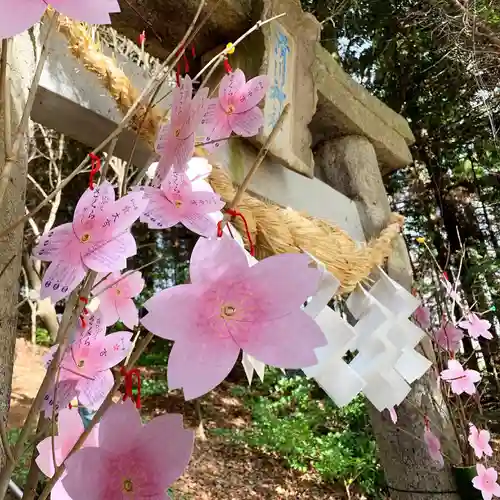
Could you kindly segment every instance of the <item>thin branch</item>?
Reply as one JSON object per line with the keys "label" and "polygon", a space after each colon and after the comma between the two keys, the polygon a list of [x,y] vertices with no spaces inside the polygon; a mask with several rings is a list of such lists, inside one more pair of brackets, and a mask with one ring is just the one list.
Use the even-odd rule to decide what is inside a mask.
{"label": "thin branch", "polygon": [[48,196],[48,195],[38,182],[28,173],[27,176],[28,180],[30,180],[30,181],[40,193],[44,199],[45,198]]}
{"label": "thin branch", "polygon": [[2,102],[4,111],[4,156],[6,162],[12,155],[12,122],[11,105],[10,84],[11,86],[10,76],[9,57],[11,53],[11,45],[12,39],[3,39],[1,47],[0,72],[0,102]]}

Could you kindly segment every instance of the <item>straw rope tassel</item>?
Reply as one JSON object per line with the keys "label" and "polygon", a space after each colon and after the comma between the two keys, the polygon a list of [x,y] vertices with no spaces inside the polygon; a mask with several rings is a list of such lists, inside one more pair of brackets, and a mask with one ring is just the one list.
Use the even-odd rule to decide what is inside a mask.
{"label": "straw rope tassel", "polygon": [[[358,283],[367,280],[374,267],[381,265],[392,252],[392,243],[401,230],[404,220],[401,215],[393,214],[388,226],[381,232],[380,236],[366,244],[361,245],[351,239],[345,231],[325,221],[302,214],[293,210],[266,203],[245,193],[238,207],[248,224],[250,234],[255,244],[258,259],[278,253],[308,251],[325,264],[330,272],[342,282],[337,294],[343,294],[352,291]],[[87,69],[97,74],[116,102],[121,111],[126,113],[139,94],[122,70],[117,67],[115,61],[102,53],[82,24],[61,16],[59,16],[59,29],[68,39],[70,49],[74,56],[83,62]],[[146,110],[146,106],[141,106],[138,113],[131,123],[131,128],[137,130],[146,111],[146,117],[139,131],[140,136],[153,146],[163,115],[154,109]],[[236,191],[227,173],[222,168],[214,166],[209,181],[214,189],[227,203],[233,199]],[[231,221],[238,229],[243,238],[247,240],[241,220],[236,219]],[[197,148],[196,155],[204,156],[203,150]]]}

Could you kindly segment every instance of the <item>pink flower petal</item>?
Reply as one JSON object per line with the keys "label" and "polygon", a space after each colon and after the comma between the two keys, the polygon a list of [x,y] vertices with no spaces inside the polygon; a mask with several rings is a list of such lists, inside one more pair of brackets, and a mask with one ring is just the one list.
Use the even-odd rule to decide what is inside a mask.
{"label": "pink flower petal", "polygon": [[8,3],[2,0],[0,22],[0,39],[10,38],[28,29],[38,22],[44,13],[47,6],[42,0],[20,0],[14,4]]}
{"label": "pink flower petal", "polygon": [[136,254],[137,249],[134,237],[128,231],[104,243],[100,243],[91,246],[87,252],[82,257],[84,264],[89,268],[98,272],[104,272],[117,271],[126,267],[126,259]]}
{"label": "pink flower petal", "polygon": [[133,300],[128,298],[117,300],[116,305],[119,317],[126,327],[132,329],[138,325],[139,318],[137,308]]}
{"label": "pink flower petal", "polygon": [[244,112],[238,113],[234,113],[228,116],[229,125],[234,133],[243,137],[251,137],[257,135],[264,122],[264,117],[260,108],[254,107]]}
{"label": "pink flower petal", "polygon": [[[53,413],[57,414],[60,409],[68,407],[69,403],[74,399],[77,394],[77,390],[76,388],[77,382],[74,380],[60,380],[57,386],[57,393],[56,395],[54,385],[49,389],[44,397],[42,408],[46,418],[52,418]],[[53,408],[55,399],[57,399],[54,410]]]}
{"label": "pink flower petal", "polygon": [[114,325],[119,319],[119,314],[116,306],[116,302],[110,298],[108,294],[104,294],[99,297],[100,302],[99,306],[99,310],[102,314],[104,325],[109,326]]}
{"label": "pink flower petal", "polygon": [[[59,226],[42,235],[37,245],[33,250],[33,256],[41,260],[46,261],[61,260],[68,257],[66,253],[69,245],[77,239],[73,231],[73,227],[71,223],[67,223]],[[76,263],[80,260],[80,256],[78,252],[75,256]]]}
{"label": "pink flower petal", "polygon": [[183,79],[180,87],[173,88],[172,97],[171,120],[171,128],[180,128],[184,125],[188,118],[191,110],[192,88],[192,82],[190,77],[187,75]]}
{"label": "pink flower petal", "polygon": [[82,281],[86,274],[86,270],[83,265],[71,265],[60,262],[54,261],[48,267],[43,277],[40,293],[40,299],[50,297],[54,303],[68,296]]}
{"label": "pink flower petal", "polygon": [[221,383],[228,375],[236,362],[241,349],[226,332],[221,332],[221,337],[216,338],[199,335],[193,340],[184,338],[175,342],[170,353],[168,364],[168,384],[170,389],[182,388],[187,401],[204,395]]}
{"label": "pink flower petal", "polygon": [[246,79],[244,74],[241,69],[237,69],[230,73],[225,75],[222,79],[220,83],[219,90],[219,97],[220,103],[223,109],[227,111],[232,99],[245,85]]}
{"label": "pink flower petal", "polygon": [[184,226],[191,231],[201,236],[213,238],[217,236],[217,223],[207,214],[191,214],[191,215],[183,217],[181,221]]}
{"label": "pink flower petal", "polygon": [[109,14],[112,13],[120,12],[120,8],[118,2],[115,0],[87,0],[83,5],[80,0],[51,0],[51,5],[57,10],[65,15],[74,19],[92,24],[110,24],[111,20]]}
{"label": "pink flower petal", "polygon": [[239,90],[236,93],[232,99],[230,99],[230,103],[233,104],[237,113],[242,113],[256,107],[263,98],[264,98],[269,86],[269,78],[266,74],[262,76],[258,76],[250,80]]}
{"label": "pink flower petal", "polygon": [[230,274],[236,276],[242,273],[246,273],[249,267],[245,253],[235,240],[229,237],[223,237],[219,239],[211,239],[199,238],[192,252],[190,264],[190,275],[191,283],[209,283],[221,279],[226,275]]}
{"label": "pink flower petal", "polygon": [[191,107],[189,115],[185,123],[183,133],[184,136],[194,134],[200,123],[204,115],[206,106],[208,101],[208,88],[204,87],[197,92],[193,99],[191,103]]}
{"label": "pink flower petal", "polygon": [[203,138],[203,147],[209,151],[215,151],[220,147],[222,140],[225,140],[231,136],[232,129],[228,119],[228,115],[224,111],[220,105],[213,110],[213,127],[204,129],[205,135]]}
{"label": "pink flower petal", "polygon": [[182,416],[178,414],[166,414],[155,418],[145,425],[140,434],[141,443],[147,450],[152,460],[155,464],[155,468],[160,475],[159,480],[163,485],[170,485],[181,476],[188,464],[193,450],[194,438],[194,433],[190,430],[184,429]]}
{"label": "pink flower petal", "polygon": [[[145,282],[140,271],[135,271],[128,274],[126,278],[123,280],[128,288],[128,292],[127,296],[130,298],[138,296],[142,291],[145,285]],[[119,286],[124,286],[120,284]]]}
{"label": "pink flower petal", "polygon": [[298,308],[296,311],[280,318],[269,321],[258,322],[249,325],[243,321],[227,321],[227,325],[232,337],[244,351],[265,364],[282,368],[301,368],[315,365],[318,361],[314,349],[324,346],[327,342],[321,329],[313,319]]}
{"label": "pink flower petal", "polygon": [[211,213],[222,210],[225,205],[225,203],[218,194],[208,191],[194,191],[187,196],[187,202],[190,209],[190,213],[202,214],[206,214]]}
{"label": "pink flower petal", "polygon": [[91,409],[96,410],[100,407],[111,390],[114,384],[114,376],[110,370],[107,370],[96,373],[92,379],[81,378],[78,382],[77,387],[78,395],[78,399],[81,405]]}
{"label": "pink flower petal", "polygon": [[160,189],[156,189],[155,192],[148,192],[146,195],[150,202],[145,212],[141,216],[140,220],[148,225],[149,229],[164,229],[172,227],[180,222],[181,215],[180,211],[176,208],[175,204],[168,200]]}

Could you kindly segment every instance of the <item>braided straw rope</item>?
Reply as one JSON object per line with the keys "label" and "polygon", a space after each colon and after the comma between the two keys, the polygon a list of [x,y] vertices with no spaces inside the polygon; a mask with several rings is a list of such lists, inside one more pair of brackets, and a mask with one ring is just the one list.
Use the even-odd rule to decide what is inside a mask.
{"label": "braided straw rope", "polygon": [[[245,194],[237,208],[245,218],[256,249],[256,257],[261,258],[279,253],[307,251],[323,262],[331,273],[339,279],[341,284],[337,294],[349,293],[357,284],[367,279],[374,267],[383,264],[385,260],[392,252],[392,243],[401,230],[404,218],[394,213],[387,228],[382,231],[379,237],[366,244],[360,244],[352,240],[347,233],[336,226],[322,220],[305,215],[291,209],[286,209]],[[59,29],[69,41],[69,47],[74,56],[83,62],[86,68],[98,75],[104,86],[108,89],[121,111],[126,113],[139,94],[122,70],[117,67],[115,61],[102,53],[83,25],[61,16],[59,20]],[[147,143],[153,146],[163,115],[153,108],[149,110],[142,106],[131,125]],[[233,201],[236,191],[229,176],[222,168],[214,166],[210,178],[210,182],[215,191],[227,202]],[[236,217],[232,222],[237,228],[248,246],[248,242],[243,222]],[[196,154],[201,156],[205,153],[197,148]]]}

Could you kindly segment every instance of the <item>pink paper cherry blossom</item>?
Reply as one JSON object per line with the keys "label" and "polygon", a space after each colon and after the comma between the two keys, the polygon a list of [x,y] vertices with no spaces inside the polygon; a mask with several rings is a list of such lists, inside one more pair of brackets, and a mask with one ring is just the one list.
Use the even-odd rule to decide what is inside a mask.
{"label": "pink paper cherry blossom", "polygon": [[424,432],[424,441],[426,445],[430,458],[440,467],[444,467],[444,461],[443,456],[441,452],[441,444],[439,440],[436,435],[432,432],[428,426],[426,426]]}
{"label": "pink paper cherry blossom", "polygon": [[114,272],[104,279],[105,273],[97,277],[97,284],[92,291],[93,295],[98,297],[99,301],[99,310],[103,317],[103,321],[106,326],[110,326],[120,320],[129,328],[132,329],[138,325],[138,310],[132,298],[140,294],[144,286],[144,281],[139,270],[123,275],[119,272]]}
{"label": "pink paper cherry blossom", "polygon": [[183,388],[185,399],[193,399],[206,393],[223,381],[234,365],[241,349],[263,363],[284,368],[299,368],[316,364],[317,360],[314,349],[327,343],[321,329],[301,308],[306,299],[316,293],[321,273],[309,266],[309,257],[304,254],[283,254],[269,257],[250,267],[243,249],[232,238],[224,237],[220,239],[200,238],[194,248],[190,264],[190,284],[175,286],[159,292],[144,304],[149,312],[142,320],[143,325],[156,335],[175,341],[168,361],[168,381],[170,389]]}
{"label": "pink paper cherry blossom", "polygon": [[470,433],[468,439],[470,445],[474,450],[475,454],[477,458],[481,459],[483,455],[491,457],[493,455],[493,451],[489,443],[490,437],[490,433],[486,430],[479,430],[472,424],[470,424]]}
{"label": "pink paper cherry blossom", "polygon": [[459,395],[465,392],[470,395],[474,394],[476,392],[476,388],[474,384],[481,380],[481,376],[478,371],[467,369],[465,370],[457,360],[451,359],[448,362],[448,368],[442,371],[440,375],[442,379],[451,383],[451,389],[453,393]]}
{"label": "pink paper cherry blossom", "polygon": [[186,174],[171,170],[163,182],[160,189],[146,186],[136,188],[143,193],[145,198],[149,200],[148,208],[142,215],[140,220],[148,224],[149,229],[165,229],[181,223],[187,228],[199,235],[209,237],[215,237],[217,232],[217,222],[208,215],[219,212],[218,220],[222,219],[220,212],[225,203],[211,188],[206,181],[200,179],[192,183]]}
{"label": "pink paper cherry blossom", "polygon": [[480,318],[473,312],[468,315],[466,320],[459,323],[460,327],[468,331],[468,333],[472,338],[477,339],[481,336],[489,340],[493,338],[493,335],[488,331],[492,324],[487,320],[485,320]]}
{"label": "pink paper cherry blossom", "polygon": [[130,498],[159,500],[169,498],[165,491],[175,480],[181,476],[191,457],[194,439],[193,431],[184,429],[181,415],[167,414],[154,418],[143,427],[139,413],[131,401],[113,405],[105,413],[100,423],[98,438],[98,447],[81,449],[67,459],[67,475],[63,480],[63,484],[72,500],[114,500]]}
{"label": "pink paper cherry blossom", "polygon": [[444,286],[447,297],[451,298],[455,303],[460,304],[461,304],[461,299],[458,293],[448,279],[446,274],[445,273],[441,279],[441,282]]}
{"label": "pink paper cherry blossom", "polygon": [[500,497],[500,486],[497,481],[498,477],[497,471],[492,467],[486,469],[485,465],[480,464],[476,464],[476,470],[478,475],[472,479],[473,487],[481,491],[484,500],[491,500],[493,496]]}
{"label": "pink paper cherry blossom", "polygon": [[415,311],[413,315],[413,317],[418,324],[419,324],[421,328],[425,329],[429,328],[430,324],[431,324],[430,317],[430,311],[428,307],[421,305]]}
{"label": "pink paper cherry blossom", "polygon": [[[0,0],[0,39],[8,38],[18,34],[28,29],[40,20],[47,7],[48,2],[44,0]],[[111,22],[109,14],[121,11],[117,0],[86,0],[86,3],[79,0],[51,0],[50,3],[56,10],[69,17],[92,24],[108,24]]]}
{"label": "pink paper cherry blossom", "polygon": [[[53,438],[50,436],[46,438],[38,444],[37,449],[39,454],[36,460],[36,462],[42,473],[48,477],[53,477],[56,467],[61,465],[66,458],[76,442],[84,431],[84,427],[81,418],[77,409],[64,409],[59,412],[58,421],[58,435]],[[55,500],[71,500],[64,488],[62,481],[66,475],[63,472],[63,476],[57,481],[51,493],[51,498]],[[98,423],[92,430],[82,446],[82,448],[97,446],[97,436],[99,425]],[[55,453],[53,454],[52,441],[54,442],[54,449]],[[54,455],[56,463],[54,465]]]}
{"label": "pink paper cherry blossom", "polygon": [[173,91],[173,101],[170,122],[161,127],[156,145],[156,150],[161,156],[153,185],[159,186],[165,178],[172,167],[178,172],[185,171],[187,162],[193,155],[195,144],[195,132],[200,123],[205,110],[208,93],[208,88],[203,88],[198,91],[194,98],[192,98],[192,81],[187,74],[180,87],[176,87]]}
{"label": "pink paper cherry blossom", "polygon": [[[54,386],[45,394],[43,410],[49,419],[52,415],[52,408],[56,400],[56,411],[65,407],[77,396],[79,401],[82,405],[91,409],[98,409],[114,384],[114,378],[110,369],[122,361],[127,355],[132,345],[131,341],[132,333],[123,331],[101,336],[92,337],[87,335],[77,340],[69,346],[64,354],[60,365],[59,380],[57,384],[57,394]],[[57,345],[50,351],[53,357]]]}
{"label": "pink paper cherry blossom", "polygon": [[60,225],[42,236],[38,244],[33,251],[33,255],[42,260],[51,262],[44,275],[40,294],[41,298],[50,297],[55,302],[69,295],[82,281],[88,269],[100,272],[111,272],[126,268],[126,259],[136,253],[136,243],[130,231],[130,227],[146,208],[148,202],[141,193],[131,193],[115,201],[114,188],[106,181],[92,190],[88,188],[78,202],[75,210],[73,222]]}
{"label": "pink paper cherry blossom", "polygon": [[[238,69],[223,77],[220,85],[218,98],[210,99],[204,116],[202,120],[202,127],[206,135],[204,142],[216,141],[229,137],[232,132],[243,137],[255,136],[264,123],[263,114],[258,105],[265,95],[269,85],[269,80],[267,76],[258,76],[246,82],[246,77],[242,70]],[[215,142],[204,146],[211,151],[220,145]]]}
{"label": "pink paper cherry blossom", "polygon": [[463,331],[461,329],[457,328],[448,320],[444,319],[440,327],[433,335],[435,342],[443,349],[450,352],[456,352],[459,348],[464,335]]}

